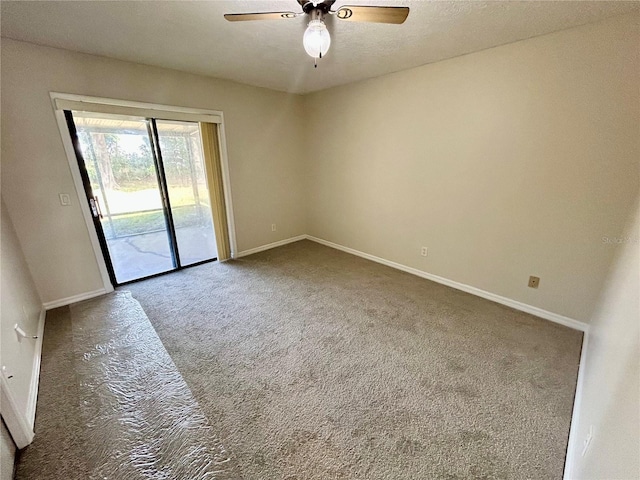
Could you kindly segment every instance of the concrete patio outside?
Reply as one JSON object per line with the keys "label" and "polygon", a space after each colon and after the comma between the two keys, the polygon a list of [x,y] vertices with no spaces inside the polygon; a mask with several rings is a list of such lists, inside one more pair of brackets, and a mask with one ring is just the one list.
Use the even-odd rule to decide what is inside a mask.
{"label": "concrete patio outside", "polygon": [[[122,283],[175,269],[174,268],[167,231],[161,231],[108,239],[107,240],[112,262],[118,283]],[[176,233],[181,265],[185,266],[217,257],[217,252],[214,232],[211,225],[207,224],[180,228],[176,228]]]}

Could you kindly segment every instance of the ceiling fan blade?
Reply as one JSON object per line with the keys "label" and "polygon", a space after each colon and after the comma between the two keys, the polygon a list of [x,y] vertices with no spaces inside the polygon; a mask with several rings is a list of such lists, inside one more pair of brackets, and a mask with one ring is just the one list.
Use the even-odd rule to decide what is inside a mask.
{"label": "ceiling fan blade", "polygon": [[336,11],[336,16],[340,19],[349,21],[382,23],[397,24],[402,24],[407,18],[410,9],[407,7],[389,7],[367,6],[344,6]]}
{"label": "ceiling fan blade", "polygon": [[294,18],[302,14],[298,14],[293,12],[265,12],[263,13],[251,13],[229,14],[224,15],[225,19],[232,22],[239,21],[268,20],[285,19]]}

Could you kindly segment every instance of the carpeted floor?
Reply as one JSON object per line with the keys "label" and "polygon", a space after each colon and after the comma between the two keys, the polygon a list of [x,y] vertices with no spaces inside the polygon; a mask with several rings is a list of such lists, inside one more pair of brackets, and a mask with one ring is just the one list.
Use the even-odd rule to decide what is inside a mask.
{"label": "carpeted floor", "polygon": [[20,452],[17,458],[15,480],[89,478],[87,463],[82,453],[84,440],[82,433],[83,426],[80,414],[79,388],[74,368],[74,351],[71,339],[73,338],[69,307],[63,307],[47,312],[43,343],[42,356],[35,425],[36,434],[33,443]]}
{"label": "carpeted floor", "polygon": [[159,337],[245,479],[507,479],[561,479],[574,395],[582,334],[519,311],[307,241],[303,241],[222,264],[208,264],[124,287],[141,303]]}
{"label": "carpeted floor", "polygon": [[128,292],[119,292],[48,312],[43,347],[43,357],[34,442],[20,453],[16,471],[16,480],[160,479],[219,480],[240,478],[235,463],[216,439],[215,433],[156,334],[139,304]]}

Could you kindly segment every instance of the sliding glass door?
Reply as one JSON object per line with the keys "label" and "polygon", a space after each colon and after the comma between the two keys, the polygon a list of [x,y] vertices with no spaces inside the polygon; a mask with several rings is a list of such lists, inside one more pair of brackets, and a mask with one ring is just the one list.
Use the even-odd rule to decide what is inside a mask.
{"label": "sliding glass door", "polygon": [[159,120],[155,122],[157,130],[169,199],[181,264],[185,266],[200,262],[217,256],[211,207],[206,173],[203,158],[199,125],[195,123]]}
{"label": "sliding glass door", "polygon": [[74,144],[87,197],[103,252],[114,286],[199,263],[215,260],[217,255],[215,237],[198,123],[162,121],[151,118],[130,117],[82,112],[65,111],[67,121]]}

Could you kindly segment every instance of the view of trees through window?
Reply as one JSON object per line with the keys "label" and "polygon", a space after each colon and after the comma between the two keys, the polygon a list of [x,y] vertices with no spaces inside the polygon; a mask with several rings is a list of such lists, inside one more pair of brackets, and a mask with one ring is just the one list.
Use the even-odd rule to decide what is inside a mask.
{"label": "view of trees through window", "polygon": [[[164,229],[164,217],[158,193],[158,184],[151,146],[147,131],[125,130],[118,131],[84,125],[80,122],[78,135],[89,176],[92,180],[94,192],[100,193],[102,213],[109,217],[106,230],[107,237],[116,237]],[[200,155],[199,138],[196,123],[190,131],[177,132],[169,130],[161,132],[160,141],[164,170],[171,193],[171,201],[176,228],[210,222],[206,211],[209,207],[209,200],[206,188],[206,175]]]}
{"label": "view of trees through window", "polygon": [[[147,276],[176,268],[178,263],[183,266],[215,258],[217,254],[210,202],[203,157],[199,124],[194,122],[181,122],[77,112],[73,116],[84,165],[90,181],[92,199],[101,215],[100,225],[106,239],[114,269],[119,282]],[[154,158],[153,137],[159,143],[158,158]],[[162,192],[167,192],[170,210],[166,212]],[[149,121],[156,128],[151,135],[148,127]]]}

